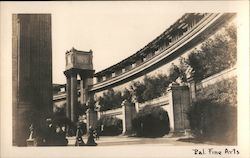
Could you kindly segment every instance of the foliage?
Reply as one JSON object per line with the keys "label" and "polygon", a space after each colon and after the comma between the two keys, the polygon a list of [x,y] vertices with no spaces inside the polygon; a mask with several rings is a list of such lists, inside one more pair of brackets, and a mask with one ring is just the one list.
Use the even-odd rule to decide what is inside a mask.
{"label": "foliage", "polygon": [[98,132],[99,131],[100,131],[100,135],[110,136],[117,135],[118,135],[122,133],[122,120],[111,116],[105,116],[105,115],[101,117],[97,122],[96,128]]}
{"label": "foliage", "polygon": [[177,66],[173,64],[172,64],[168,72],[170,73],[167,75],[159,74],[156,76],[146,76],[144,77],[142,82],[133,82],[131,86],[132,93],[136,96],[136,98],[137,102],[141,103],[161,96],[166,92],[166,90],[170,83],[175,82],[177,78],[181,78],[182,81],[186,81],[185,70],[186,70],[183,63],[181,69]]}
{"label": "foliage", "polygon": [[190,109],[188,113],[191,128],[196,137],[204,139],[207,139],[215,141],[219,141],[223,143],[232,144],[236,144],[237,136],[237,86],[236,77],[229,79],[220,81],[214,84],[208,86],[198,91],[197,96],[197,102],[193,103],[193,105]]}
{"label": "foliage", "polygon": [[187,69],[191,66],[188,65],[188,63],[187,59],[186,59],[182,57],[180,57],[179,62],[178,68],[179,70],[179,76],[182,81],[183,82],[187,82],[187,78],[186,73]]}
{"label": "foliage", "polygon": [[146,88],[145,84],[142,83],[138,81],[137,82],[133,82],[131,86],[131,91],[132,89],[134,96],[135,94],[136,100],[136,101],[140,103],[145,101],[144,100],[144,99],[142,95]]}
{"label": "foliage", "polygon": [[132,96],[131,91],[129,91],[126,87],[122,93],[122,100],[128,100],[126,101],[131,102],[132,100]]}
{"label": "foliage", "polygon": [[76,113],[77,119],[80,115],[81,116],[86,114],[86,111],[88,107],[87,108],[86,104],[81,104],[79,101],[76,107]]}
{"label": "foliage", "polygon": [[160,75],[153,77],[144,76],[143,82],[135,82],[131,85],[131,89],[136,97],[137,102],[141,103],[158,97],[162,96],[162,94],[166,92],[166,89],[167,87],[171,82],[169,77],[165,75],[161,75],[160,73]]}
{"label": "foliage", "polygon": [[142,110],[137,113],[135,117],[132,121],[132,127],[137,136],[148,137],[161,137],[169,133],[170,129],[168,113],[162,108],[160,107],[155,107],[150,105],[146,105]]}
{"label": "foliage", "polygon": [[121,104],[124,100],[128,100],[126,101],[131,102],[132,100],[132,92],[128,89],[126,88],[122,91],[116,91],[116,92],[112,89],[110,89],[106,92],[103,93],[103,96],[100,96],[98,99],[99,103],[101,107],[100,106],[100,111],[104,111],[113,109],[122,107],[121,106]]}
{"label": "foliage", "polygon": [[206,87],[198,91],[197,94],[196,93],[198,99],[203,99],[208,98],[206,99],[211,99],[218,103],[225,103],[231,106],[236,106],[237,104],[237,82],[236,77],[221,81],[214,83],[216,84],[209,85]]}
{"label": "foliage", "polygon": [[203,53],[200,53],[202,52],[196,49],[188,56],[188,64],[193,68],[194,72],[194,79],[197,81],[199,81],[203,79],[204,77],[205,79],[204,75],[205,69],[202,64],[202,62],[205,58]]}
{"label": "foliage", "polygon": [[195,102],[193,104],[189,110],[188,113],[188,117],[190,124],[191,129],[193,133],[198,139],[209,140],[229,144],[236,144],[237,136],[237,111],[236,107],[221,103],[214,102],[213,100],[209,99],[203,99]]}
{"label": "foliage", "polygon": [[234,25],[230,25],[225,28],[225,31],[221,32],[220,34],[216,34],[213,38],[210,38],[204,42],[199,50],[195,49],[188,57],[188,64],[193,68],[194,72],[194,77],[196,81],[199,81],[205,78],[217,73],[221,71],[229,68],[235,65],[236,63],[237,58],[236,39],[236,28]]}
{"label": "foliage", "polygon": [[109,91],[103,93],[103,96],[101,96],[98,98],[100,106],[100,111],[104,111],[112,109],[121,107],[121,104],[123,100],[122,95],[120,91],[116,92],[112,89],[107,90]]}
{"label": "foliage", "polygon": [[181,72],[180,71],[179,67],[172,63],[172,64],[169,70],[169,78],[170,82],[175,82],[178,77],[180,77]]}

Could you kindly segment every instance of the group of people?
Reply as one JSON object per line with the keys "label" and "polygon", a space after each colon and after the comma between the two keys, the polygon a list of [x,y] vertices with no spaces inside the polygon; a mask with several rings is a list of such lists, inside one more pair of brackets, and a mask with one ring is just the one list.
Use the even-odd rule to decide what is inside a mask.
{"label": "group of people", "polygon": [[45,127],[41,145],[48,146],[66,146],[68,144],[68,140],[66,138],[66,128],[65,126],[61,126],[52,124],[52,120],[51,119],[47,119],[46,122],[46,127]]}
{"label": "group of people", "polygon": [[97,137],[97,134],[95,130],[90,126],[88,136],[87,143],[85,144],[82,138],[83,134],[82,130],[79,125],[78,127],[77,125],[76,140],[75,146],[95,146],[98,144],[94,141],[96,140],[94,139],[98,137],[99,139],[99,134]]}
{"label": "group of people", "polygon": [[77,126],[76,130],[72,133],[73,132],[69,129],[75,129],[69,126],[70,125],[62,124],[58,124],[58,122],[53,121],[49,118],[50,119],[46,119],[46,125],[41,128],[40,127],[39,133],[41,134],[34,133],[36,134],[33,134],[34,130],[33,125],[31,125],[30,130],[30,136],[29,140],[31,137],[35,136],[35,139],[36,145],[41,146],[67,146],[68,144],[68,139],[65,137],[71,133],[72,135],[76,135],[76,139],[75,146],[96,146],[97,144],[95,141],[95,137],[97,141],[99,138],[99,133],[90,126],[88,132],[88,136],[86,144],[85,144],[83,140],[83,136],[86,132],[86,125],[85,127],[81,124],[77,124]]}

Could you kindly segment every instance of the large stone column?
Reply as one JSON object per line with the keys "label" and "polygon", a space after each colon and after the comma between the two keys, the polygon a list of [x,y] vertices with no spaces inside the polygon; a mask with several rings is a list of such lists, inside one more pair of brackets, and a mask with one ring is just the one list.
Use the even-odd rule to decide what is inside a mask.
{"label": "large stone column", "polygon": [[71,74],[71,92],[70,90],[71,95],[70,99],[71,105],[71,121],[76,122],[77,120],[76,112],[76,108],[78,103],[77,88],[77,73],[73,72]]}
{"label": "large stone column", "polygon": [[66,76],[67,78],[66,93],[66,117],[70,119],[71,117],[71,80],[70,76]]}
{"label": "large stone column", "polygon": [[12,64],[12,82],[13,116],[12,114],[13,120],[12,124],[13,126],[13,145],[18,146],[26,146],[26,141],[29,137],[29,128],[32,123],[34,126],[35,130],[38,130],[38,126],[41,125],[52,112],[52,53],[51,30],[51,14],[13,14],[12,19]]}

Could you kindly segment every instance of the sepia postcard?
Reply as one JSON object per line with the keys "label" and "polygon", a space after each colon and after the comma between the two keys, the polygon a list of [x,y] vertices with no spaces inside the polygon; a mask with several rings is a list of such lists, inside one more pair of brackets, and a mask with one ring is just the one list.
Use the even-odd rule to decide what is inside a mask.
{"label": "sepia postcard", "polygon": [[162,158],[173,157],[234,157],[245,158],[250,156],[249,149],[249,18],[249,1],[240,1],[65,1],[35,2],[0,2],[0,51],[1,93],[0,153],[2,158],[53,157],[91,157],[95,158],[108,157]]}

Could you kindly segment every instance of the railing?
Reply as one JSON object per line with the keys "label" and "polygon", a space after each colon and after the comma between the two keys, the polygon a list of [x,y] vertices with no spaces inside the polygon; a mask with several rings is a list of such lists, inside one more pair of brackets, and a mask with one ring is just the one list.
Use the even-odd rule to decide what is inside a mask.
{"label": "railing", "polygon": [[198,91],[203,88],[209,86],[207,85],[211,85],[222,80],[229,79],[229,78],[237,76],[236,67],[231,67],[233,68],[227,69],[218,73],[207,78],[206,78],[200,82],[196,84],[196,88]]}
{"label": "railing", "polygon": [[53,101],[58,100],[65,99],[66,97],[66,93],[62,93],[64,94],[59,94],[53,95]]}
{"label": "railing", "polygon": [[136,103],[136,106],[138,106],[137,109],[138,107],[138,111],[143,108],[143,107],[147,105],[156,106],[165,106],[169,105],[169,99],[168,94],[166,94],[162,96],[151,100],[147,101],[143,103]]}
{"label": "railing", "polygon": [[118,109],[113,109],[105,111],[100,112],[101,115],[108,115],[112,116],[117,115],[121,115],[122,113],[122,108],[116,108]]}

